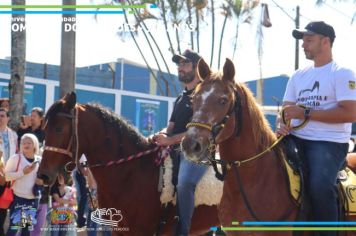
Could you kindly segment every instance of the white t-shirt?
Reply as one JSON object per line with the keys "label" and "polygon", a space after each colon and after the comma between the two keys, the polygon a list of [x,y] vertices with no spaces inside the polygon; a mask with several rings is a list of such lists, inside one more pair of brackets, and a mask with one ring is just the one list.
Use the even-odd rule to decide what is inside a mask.
{"label": "white t-shirt", "polygon": [[[16,154],[11,157],[6,164],[5,169],[5,176],[7,181],[15,181],[12,186],[15,195],[23,198],[30,199],[34,199],[35,197],[32,190],[37,176],[37,172],[39,167],[39,163],[37,163],[33,171],[25,175],[22,170],[28,165],[32,164],[25,158],[23,154]],[[41,156],[35,155],[34,157],[35,161],[41,161]],[[19,163],[19,157],[21,158]],[[17,169],[17,164],[19,165]]]}
{"label": "white t-shirt", "polygon": [[[283,101],[286,102],[293,102],[299,105],[303,105],[314,110],[328,110],[336,107],[339,101],[352,100],[356,100],[356,76],[354,72],[348,69],[340,67],[336,62],[333,61],[323,66],[318,67],[311,66],[297,71],[289,80],[287,86]],[[342,143],[348,143],[351,133],[351,123],[327,123],[310,120],[304,128],[298,130],[294,130],[290,133],[298,137],[309,140],[318,140]],[[293,126],[300,124],[301,121],[296,119],[291,121]]]}

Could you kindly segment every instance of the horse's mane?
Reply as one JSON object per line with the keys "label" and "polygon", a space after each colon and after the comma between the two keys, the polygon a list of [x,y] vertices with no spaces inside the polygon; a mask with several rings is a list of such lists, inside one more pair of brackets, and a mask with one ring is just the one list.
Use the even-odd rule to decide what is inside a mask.
{"label": "horse's mane", "polygon": [[[240,94],[242,101],[242,107],[246,107],[248,111],[249,120],[252,124],[252,134],[255,140],[258,140],[261,149],[265,149],[269,147],[276,139],[276,137],[271,128],[269,123],[265,117],[263,113],[261,108],[256,101],[250,89],[246,85],[242,83],[238,83],[235,82],[226,84],[230,87],[231,91],[236,90]],[[222,79],[223,74],[218,71],[216,72],[212,72],[208,78],[204,80],[204,84],[214,83]],[[202,88],[202,84],[199,84],[194,92],[198,92]]]}
{"label": "horse's mane", "polygon": [[249,119],[252,124],[252,132],[255,140],[258,140],[261,148],[264,149],[268,148],[276,139],[276,137],[270,126],[270,125],[265,116],[260,105],[256,101],[251,91],[245,84],[241,83],[235,83],[236,87],[239,91],[241,95],[242,101],[242,106],[247,108],[249,113]]}
{"label": "horse's mane", "polygon": [[[105,108],[98,104],[91,103],[83,105],[86,109],[93,112],[98,115],[99,118],[105,123],[112,127],[117,133],[121,137],[127,137],[133,143],[138,147],[145,147],[149,145],[144,136],[138,132],[136,128],[123,118],[120,117],[116,114],[110,110]],[[50,121],[49,117],[54,117],[57,113],[61,111],[63,107],[63,103],[60,101],[56,101],[50,108],[47,112],[45,118],[46,121]]]}
{"label": "horse's mane", "polygon": [[148,142],[147,142],[145,137],[132,125],[125,119],[121,117],[120,117],[112,111],[108,109],[105,108],[99,104],[90,103],[85,105],[85,108],[97,114],[100,119],[105,123],[112,126],[117,132],[119,136],[120,137],[124,137],[128,139],[138,147],[144,147],[148,146]]}

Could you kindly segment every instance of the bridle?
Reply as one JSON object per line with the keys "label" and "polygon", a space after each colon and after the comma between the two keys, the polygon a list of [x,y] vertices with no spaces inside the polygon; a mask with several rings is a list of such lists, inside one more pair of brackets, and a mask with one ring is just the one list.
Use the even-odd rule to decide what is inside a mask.
{"label": "bridle", "polygon": [[[239,93],[234,89],[235,97],[235,101],[232,107],[222,119],[222,120],[214,125],[196,121],[191,122],[187,124],[186,128],[193,127],[199,127],[210,131],[209,142],[208,150],[210,155],[208,158],[208,163],[201,162],[204,164],[212,165],[214,169],[216,178],[222,181],[224,181],[228,169],[233,169],[236,177],[243,200],[248,210],[254,219],[258,221],[261,221],[252,208],[244,188],[238,169],[241,165],[257,159],[263,156],[267,153],[274,149],[275,146],[282,140],[284,136],[279,137],[272,145],[263,151],[249,158],[239,161],[238,160],[227,162],[215,158],[216,148],[216,138],[220,131],[224,128],[225,124],[230,117],[233,112],[235,112],[236,119],[235,132],[236,136],[239,136],[241,129],[242,117],[241,98]],[[277,220],[280,221],[287,219],[292,212],[292,208],[290,210],[281,215]],[[308,120],[305,120],[302,125],[292,128],[300,128],[306,124]],[[284,117],[284,112],[282,109],[282,116],[283,122],[287,122]],[[219,163],[221,166],[222,172],[220,173],[217,167]]]}
{"label": "bridle", "polygon": [[[62,112],[59,112],[55,115],[68,118],[71,120],[72,132],[67,148],[61,148],[52,146],[48,146],[45,142],[44,151],[49,151],[62,154],[68,156],[70,159],[70,161],[66,163],[64,168],[67,172],[71,171],[68,166],[72,163],[74,163],[77,167],[78,165],[78,146],[79,148],[78,141],[78,117],[79,115],[77,110],[77,106],[75,106],[72,110],[71,108],[70,114]],[[73,159],[73,155],[74,153],[74,157]]]}
{"label": "bridle", "polygon": [[[226,123],[230,117],[233,112],[235,115],[235,123],[236,123],[234,132],[236,137],[240,135],[242,127],[242,112],[241,97],[238,91],[233,88],[234,93],[235,97],[235,100],[225,116],[218,122],[214,124],[210,124],[196,121],[189,122],[186,126],[186,128],[195,127],[199,127],[210,131],[209,140],[209,144],[208,148],[209,154],[208,158],[208,163],[203,161],[200,163],[205,164],[212,165],[215,171],[216,176],[219,180],[223,181],[225,177],[227,169],[227,165],[224,161],[215,158],[216,150],[216,138],[220,132],[225,126]],[[222,168],[222,173],[220,173],[216,164],[220,164]]]}

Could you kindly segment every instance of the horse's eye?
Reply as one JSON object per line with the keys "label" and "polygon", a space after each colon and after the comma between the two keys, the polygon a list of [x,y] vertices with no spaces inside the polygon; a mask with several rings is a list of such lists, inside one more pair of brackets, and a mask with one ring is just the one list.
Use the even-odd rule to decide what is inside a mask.
{"label": "horse's eye", "polygon": [[62,127],[56,127],[55,130],[56,133],[61,133],[62,131]]}
{"label": "horse's eye", "polygon": [[220,98],[219,100],[219,104],[222,105],[226,105],[228,101],[226,98]]}

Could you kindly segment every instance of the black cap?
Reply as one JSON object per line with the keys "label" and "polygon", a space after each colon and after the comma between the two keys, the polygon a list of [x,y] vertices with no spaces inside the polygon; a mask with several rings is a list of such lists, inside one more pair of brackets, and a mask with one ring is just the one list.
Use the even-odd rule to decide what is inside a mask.
{"label": "black cap", "polygon": [[186,49],[182,55],[177,55],[177,54],[172,57],[172,61],[176,63],[178,63],[183,60],[184,61],[188,62],[192,62],[193,64],[197,64],[198,62],[202,57],[197,53],[189,49]]}
{"label": "black cap", "polygon": [[302,39],[304,35],[304,34],[311,35],[317,34],[325,36],[330,38],[331,43],[333,42],[336,36],[335,37],[335,32],[332,26],[322,21],[317,21],[313,22],[310,22],[305,28],[305,30],[299,30],[297,29],[293,30],[292,34],[294,38],[298,39]]}

